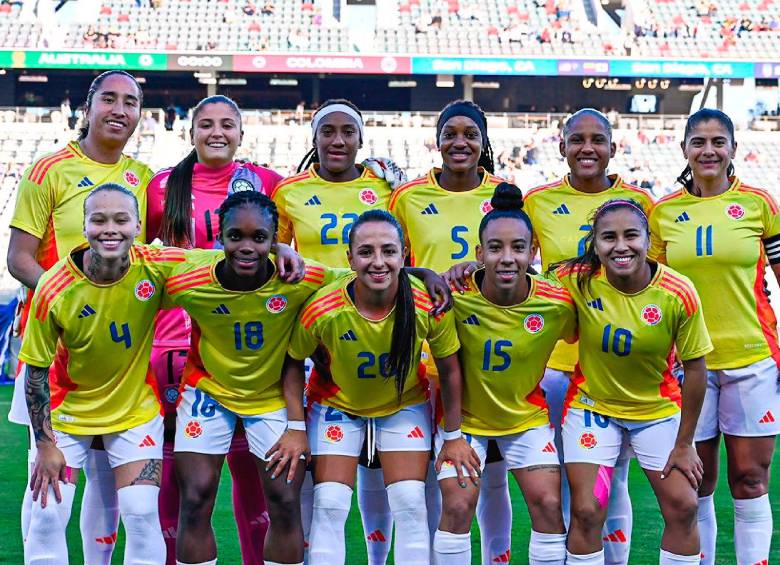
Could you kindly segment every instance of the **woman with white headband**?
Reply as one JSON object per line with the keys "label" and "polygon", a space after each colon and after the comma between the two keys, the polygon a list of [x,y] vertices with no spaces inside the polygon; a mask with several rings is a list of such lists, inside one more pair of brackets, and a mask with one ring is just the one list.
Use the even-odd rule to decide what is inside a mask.
{"label": "woman with white headband", "polygon": [[[324,102],[315,112],[312,119],[312,148],[303,159],[296,174],[280,182],[270,194],[279,211],[278,241],[285,244],[294,241],[300,255],[334,267],[347,268],[348,235],[353,224],[362,213],[371,209],[386,210],[395,181],[404,182],[406,176],[391,163],[370,159],[361,164],[356,164],[356,156],[364,141],[363,119],[357,107],[346,99],[335,99]],[[360,465],[358,473],[358,500],[365,532],[369,565],[384,564],[390,548],[392,520],[381,469]],[[301,495],[304,535],[308,543],[311,520],[313,488],[308,472]]]}

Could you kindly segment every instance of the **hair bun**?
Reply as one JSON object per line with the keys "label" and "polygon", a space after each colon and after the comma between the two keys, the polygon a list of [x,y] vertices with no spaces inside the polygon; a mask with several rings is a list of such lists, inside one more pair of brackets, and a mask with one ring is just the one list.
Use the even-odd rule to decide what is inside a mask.
{"label": "hair bun", "polygon": [[494,210],[519,210],[523,208],[524,204],[522,192],[518,186],[508,182],[502,182],[496,186],[491,201],[491,205]]}

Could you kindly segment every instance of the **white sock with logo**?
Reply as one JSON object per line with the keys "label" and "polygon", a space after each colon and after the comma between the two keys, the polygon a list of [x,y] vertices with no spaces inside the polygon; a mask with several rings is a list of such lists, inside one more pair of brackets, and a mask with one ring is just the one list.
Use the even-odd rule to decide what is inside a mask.
{"label": "white sock with logo", "polygon": [[103,450],[89,449],[83,470],[86,478],[85,487],[82,498],[80,517],[80,528],[84,558],[84,565],[110,565],[116,541],[119,518],[118,500],[113,472],[109,464],[107,453]]}
{"label": "white sock with logo", "polygon": [[768,493],[757,498],[749,499],[734,499],[734,541],[737,565],[753,565],[768,561],[773,529],[773,519]]}
{"label": "white sock with logo", "polygon": [[711,495],[698,498],[697,521],[700,539],[701,557],[701,565],[715,565],[717,530],[717,523],[714,504],[714,495]]}
{"label": "white sock with logo", "polygon": [[482,563],[493,563],[495,559],[500,559],[504,556],[508,557],[511,545],[512,509],[507,478],[508,474],[506,461],[503,460],[485,464],[480,483],[480,492],[476,510],[477,521],[480,528]]}
{"label": "white sock with logo", "polygon": [[456,534],[447,531],[437,530],[434,536],[433,546],[434,554],[434,565],[471,565],[471,538],[470,533]]}
{"label": "white sock with logo", "polygon": [[60,481],[59,486],[62,497],[62,502],[57,504],[53,487],[48,487],[46,508],[42,508],[40,499],[34,502],[31,511],[31,517],[26,542],[24,546],[24,559],[25,565],[68,565],[68,553],[66,537],[66,529],[71,513],[76,485]]}
{"label": "white sock with logo", "polygon": [[309,565],[340,565],[344,563],[346,554],[345,545],[345,525],[351,504],[353,490],[345,484],[334,482],[324,482],[314,486],[313,513],[310,538],[309,555]]}
{"label": "white sock with logo", "polygon": [[566,561],[566,545],[567,533],[541,533],[532,530],[529,545],[529,565],[564,565]]}
{"label": "white sock with logo", "polygon": [[382,469],[371,469],[359,464],[357,472],[357,499],[365,536],[368,561],[368,565],[385,565],[391,547],[393,522],[385,488]]}

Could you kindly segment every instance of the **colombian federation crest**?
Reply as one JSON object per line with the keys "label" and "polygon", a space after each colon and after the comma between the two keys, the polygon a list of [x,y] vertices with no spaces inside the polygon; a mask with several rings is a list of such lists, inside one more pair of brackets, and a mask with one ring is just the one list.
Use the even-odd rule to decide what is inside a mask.
{"label": "colombian federation crest", "polygon": [[360,191],[359,196],[360,201],[367,205],[375,205],[378,201],[378,196],[376,192],[372,189],[364,189]]}
{"label": "colombian federation crest", "polygon": [[127,169],[124,173],[124,179],[126,183],[133,187],[137,187],[140,183],[139,177],[133,172]]}
{"label": "colombian federation crest", "polygon": [[134,293],[136,298],[141,301],[147,301],[152,298],[155,293],[156,289],[154,284],[150,281],[147,278],[138,282],[135,287]]}
{"label": "colombian federation crest", "polygon": [[739,220],[745,216],[745,210],[740,204],[734,203],[727,205],[725,211],[726,215],[735,220]]}
{"label": "colombian federation crest", "polygon": [[580,437],[579,442],[581,447],[585,449],[592,449],[597,446],[598,443],[595,435],[590,432],[584,432]]}
{"label": "colombian federation crest", "polygon": [[489,199],[487,199],[482,202],[480,206],[480,210],[482,213],[484,215],[490,212],[493,208],[491,203]]}
{"label": "colombian federation crest", "polygon": [[196,420],[190,420],[184,428],[184,433],[185,437],[192,439],[199,437],[203,433],[203,429],[200,423]]}
{"label": "colombian federation crest", "polygon": [[332,443],[338,443],[343,439],[344,435],[342,428],[338,425],[331,425],[326,428],[324,436],[326,440]]}
{"label": "colombian federation crest", "polygon": [[286,308],[288,301],[284,295],[274,295],[269,298],[266,302],[266,308],[270,313],[275,314],[281,313]]}
{"label": "colombian federation crest", "polygon": [[526,316],[524,322],[524,326],[527,331],[532,334],[535,334],[542,330],[544,326],[544,319],[542,315],[536,313]]}
{"label": "colombian federation crest", "polygon": [[649,325],[653,326],[658,324],[662,319],[662,313],[661,309],[658,305],[652,304],[648,304],[642,309],[641,313],[641,317],[644,322]]}

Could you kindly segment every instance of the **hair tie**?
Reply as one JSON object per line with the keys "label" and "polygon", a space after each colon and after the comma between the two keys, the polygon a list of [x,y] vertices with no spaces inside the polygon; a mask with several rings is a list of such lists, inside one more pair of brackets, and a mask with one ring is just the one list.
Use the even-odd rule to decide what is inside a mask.
{"label": "hair tie", "polygon": [[337,112],[343,113],[351,117],[355,121],[359,131],[361,141],[364,137],[364,128],[362,119],[358,113],[352,108],[344,104],[331,104],[321,109],[313,116],[311,125],[313,138],[316,135],[317,129],[322,119],[328,115]]}

